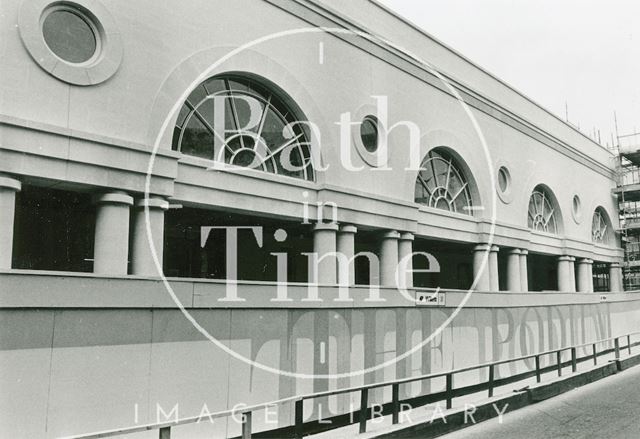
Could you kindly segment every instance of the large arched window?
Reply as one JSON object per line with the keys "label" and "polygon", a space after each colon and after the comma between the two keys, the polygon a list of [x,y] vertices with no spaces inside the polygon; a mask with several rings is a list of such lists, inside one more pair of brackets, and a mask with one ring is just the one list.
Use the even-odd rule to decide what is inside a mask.
{"label": "large arched window", "polygon": [[451,154],[442,149],[436,149],[429,152],[423,161],[415,185],[415,202],[440,209],[472,215],[472,199],[469,184],[459,165]]}
{"label": "large arched window", "polygon": [[611,240],[611,236],[612,228],[608,216],[602,207],[598,207],[594,212],[592,219],[592,241],[596,243],[605,244],[610,244]]}
{"label": "large arched window", "polygon": [[533,230],[554,234],[559,233],[559,228],[558,219],[559,215],[556,208],[553,197],[549,191],[543,186],[537,186],[530,197],[528,209],[528,227]]}
{"label": "large arched window", "polygon": [[189,96],[180,111],[174,132],[172,148],[182,153],[229,164],[307,180],[315,180],[310,148],[308,124],[302,114],[283,98],[282,93],[277,93],[255,80],[240,75],[221,75],[209,79],[197,87]]}

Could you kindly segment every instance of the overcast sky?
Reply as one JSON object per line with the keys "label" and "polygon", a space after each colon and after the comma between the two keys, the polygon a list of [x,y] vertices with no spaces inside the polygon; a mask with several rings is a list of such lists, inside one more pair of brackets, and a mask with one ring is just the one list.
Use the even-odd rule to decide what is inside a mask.
{"label": "overcast sky", "polygon": [[602,144],[611,143],[611,133],[615,133],[613,119],[614,109],[617,114],[620,135],[640,130],[640,0],[380,0],[386,5],[490,72],[494,74],[557,115],[565,119],[565,101],[568,105],[569,120],[592,137],[594,127],[601,130]]}

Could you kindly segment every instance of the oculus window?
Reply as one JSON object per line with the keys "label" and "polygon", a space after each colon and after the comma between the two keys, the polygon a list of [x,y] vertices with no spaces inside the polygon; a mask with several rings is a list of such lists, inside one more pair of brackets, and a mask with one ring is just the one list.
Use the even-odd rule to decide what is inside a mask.
{"label": "oculus window", "polygon": [[498,172],[498,186],[501,193],[505,193],[509,190],[510,186],[511,178],[510,174],[507,168],[505,167],[500,167],[499,171]]}
{"label": "oculus window", "polygon": [[574,220],[577,224],[581,223],[582,219],[582,213],[583,211],[582,206],[582,202],[579,196],[575,194],[572,200],[572,215]]}
{"label": "oculus window", "polygon": [[100,0],[24,0],[20,8],[17,28],[25,48],[35,63],[45,71],[57,79],[73,85],[90,86],[104,82],[116,74],[122,62],[123,56],[123,47],[118,26],[108,10]]}
{"label": "oculus window", "polygon": [[368,152],[372,153],[377,151],[379,142],[378,138],[379,126],[378,119],[372,116],[365,117],[360,126],[360,134],[363,146]]}
{"label": "oculus window", "polygon": [[89,60],[96,54],[98,43],[94,26],[90,24],[89,19],[78,11],[70,8],[65,7],[52,9],[44,18],[42,31],[44,39],[47,45],[52,52],[61,59],[67,62],[77,64],[85,62]]}

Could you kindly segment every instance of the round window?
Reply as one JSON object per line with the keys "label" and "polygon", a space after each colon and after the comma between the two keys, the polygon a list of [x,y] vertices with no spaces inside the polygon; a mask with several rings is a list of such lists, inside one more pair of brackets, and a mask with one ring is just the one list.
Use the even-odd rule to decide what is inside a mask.
{"label": "round window", "polygon": [[83,63],[91,59],[96,53],[98,46],[98,39],[96,34],[95,27],[91,24],[90,19],[79,11],[65,6],[52,8],[46,15],[43,21],[42,28],[43,37],[48,47],[56,56],[65,61],[74,64],[78,64]]}
{"label": "round window", "polygon": [[513,201],[512,180],[511,174],[507,166],[506,166],[500,162],[496,165],[497,171],[495,175],[495,189],[498,196],[503,203],[508,204]]}
{"label": "round window", "polygon": [[572,214],[573,218],[576,223],[580,223],[580,222],[582,218],[582,206],[580,197],[578,195],[574,195],[572,203]]}
{"label": "round window", "polygon": [[84,86],[99,84],[111,78],[120,67],[123,56],[123,46],[119,31],[114,19],[100,0],[26,0],[22,2],[18,16],[18,30],[24,46],[34,61],[45,71],[54,77],[70,84]]}
{"label": "round window", "polygon": [[498,172],[498,186],[501,193],[505,193],[509,190],[510,184],[510,178],[511,180],[510,174],[507,168],[505,167],[501,167]]}
{"label": "round window", "polygon": [[378,123],[377,119],[373,116],[366,116],[362,122],[360,128],[360,134],[363,146],[367,151],[371,153],[375,152],[378,148]]}

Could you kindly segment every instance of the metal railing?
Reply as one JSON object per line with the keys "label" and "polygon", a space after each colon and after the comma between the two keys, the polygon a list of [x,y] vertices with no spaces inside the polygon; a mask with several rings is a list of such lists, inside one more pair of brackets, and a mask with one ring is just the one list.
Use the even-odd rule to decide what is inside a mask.
{"label": "metal railing", "polygon": [[[612,353],[618,360],[622,350],[627,350],[631,356],[631,348],[640,345],[640,340],[632,343],[630,337],[640,335],[640,331],[624,335],[546,351],[514,358],[475,365],[442,372],[334,390],[294,396],[252,406],[206,414],[207,419],[214,419],[241,416],[241,439],[250,439],[252,435],[252,418],[254,412],[289,403],[294,403],[294,425],[270,431],[269,433],[278,432],[279,437],[292,437],[297,439],[307,435],[358,423],[360,433],[366,432],[367,421],[374,416],[373,408],[369,404],[370,391],[378,388],[391,387],[391,402],[376,405],[379,410],[374,414],[380,415],[391,415],[393,424],[399,423],[402,404],[410,403],[411,408],[417,407],[436,402],[445,401],[447,410],[452,408],[454,398],[484,391],[488,391],[488,397],[493,397],[495,388],[534,377],[539,384],[544,373],[555,371],[560,378],[564,369],[570,366],[572,373],[577,372],[578,363],[592,361],[594,366],[598,364],[598,357]],[[357,392],[360,392],[360,406],[358,410],[326,419],[321,423],[317,421],[304,422],[304,401]],[[197,423],[202,421],[202,415],[198,416],[160,423],[145,424],[104,431],[64,437],[64,439],[93,439],[111,437],[153,430],[158,430],[159,439],[170,439],[172,429],[181,425]],[[400,385],[445,377],[445,390],[410,398],[400,399]],[[488,380],[463,387],[454,388],[454,376],[462,373],[487,368]],[[496,378],[496,366],[533,359],[534,369],[500,378]],[[552,364],[543,367],[540,359],[545,357],[550,357],[554,360]],[[578,356],[577,351],[581,348],[591,348],[587,355]],[[563,362],[562,357],[565,352],[570,352],[570,360]],[[606,345],[604,349],[597,349],[602,344]],[[624,340],[627,344],[621,345],[619,340]],[[338,421],[329,423],[329,428],[326,421]]]}

